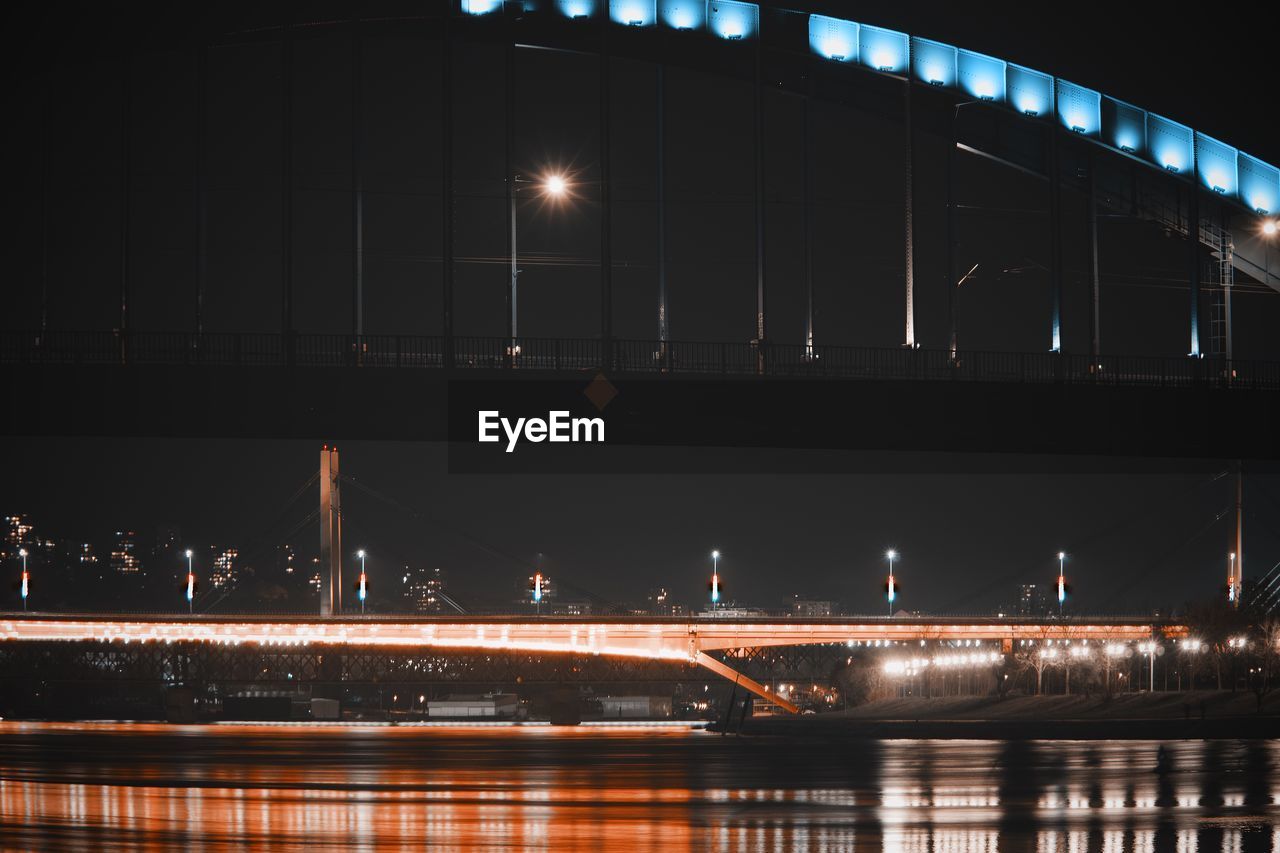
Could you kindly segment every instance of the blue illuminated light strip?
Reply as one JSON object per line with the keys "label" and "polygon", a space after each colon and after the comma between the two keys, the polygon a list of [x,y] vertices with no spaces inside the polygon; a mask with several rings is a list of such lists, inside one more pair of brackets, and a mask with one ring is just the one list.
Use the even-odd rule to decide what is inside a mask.
{"label": "blue illuminated light strip", "polygon": [[909,38],[906,34],[895,31],[862,24],[859,29],[859,55],[861,64],[878,71],[890,73],[900,73],[907,70],[909,58]]}
{"label": "blue illuminated light strip", "polygon": [[611,21],[625,26],[642,27],[654,26],[657,21],[657,13],[656,0],[609,0],[609,8]]}
{"label": "blue illuminated light strip", "polygon": [[1137,155],[1147,156],[1147,115],[1145,111],[1126,103],[1103,95],[1102,102],[1102,137],[1105,142],[1124,152]]}
{"label": "blue illuminated light strip", "polygon": [[556,0],[556,8],[563,16],[573,19],[588,19],[594,16],[597,6],[597,0]]}
{"label": "blue illuminated light strip", "polygon": [[757,5],[733,0],[712,0],[708,4],[707,20],[711,32],[722,39],[731,40],[747,40],[755,37],[759,27],[759,11]]}
{"label": "blue illuminated light strip", "polygon": [[1053,109],[1054,99],[1054,91],[1053,78],[1044,73],[1013,64],[1008,64],[1006,71],[1006,85],[1008,101],[1013,108],[1027,116],[1048,116]]}
{"label": "blue illuminated light strip", "polygon": [[1006,62],[983,54],[961,49],[957,55],[958,82],[961,88],[970,96],[983,101],[1004,102],[1006,94]]}
{"label": "blue illuminated light strip", "polygon": [[1147,118],[1148,156],[1153,163],[1169,172],[1186,174],[1190,172],[1194,162],[1193,132],[1189,127],[1149,112]]}
{"label": "blue illuminated light strip", "polygon": [[1197,173],[1202,185],[1220,195],[1236,198],[1238,188],[1238,180],[1237,165],[1238,151],[1233,147],[1200,133],[1195,132],[1195,150]]}
{"label": "blue illuminated light strip", "polygon": [[956,85],[957,73],[957,49],[950,45],[914,36],[911,40],[912,67],[913,75],[921,81],[935,86],[950,87]]}
{"label": "blue illuminated light strip", "polygon": [[1061,79],[1056,79],[1055,95],[1058,119],[1062,126],[1075,133],[1091,137],[1097,137],[1100,131],[1101,119],[1101,94],[1095,91]]}
{"label": "blue illuminated light strip", "polygon": [[1280,210],[1280,170],[1241,151],[1238,156],[1239,192],[1240,200],[1247,206],[1262,215],[1271,215]]}
{"label": "blue illuminated light strip", "polygon": [[857,37],[858,63],[874,70],[898,74],[909,68],[912,77],[922,83],[961,90],[975,99],[1006,103],[1011,108],[1030,117],[1056,116],[1062,127],[1147,161],[1171,173],[1195,178],[1206,188],[1222,196],[1234,198],[1261,215],[1273,215],[1280,210],[1280,169],[1190,128],[1079,85],[1025,67],[921,37],[820,15],[810,15],[810,45],[813,52],[828,59],[853,62],[843,47]]}
{"label": "blue illuminated light strip", "polygon": [[[1192,178],[1211,191],[1239,201],[1262,216],[1280,212],[1280,169],[1183,125],[1082,86],[990,56],[892,30],[813,13],[809,17],[809,44],[813,53],[833,62],[861,65],[882,73],[908,74],[926,84],[960,90],[975,99],[1005,104],[1028,117],[1055,117],[1064,128],[1151,163],[1171,173]],[[751,40],[760,36],[760,6],[739,0],[607,0],[610,20],[621,26],[651,27],[657,24],[683,31],[706,31],[726,41]],[[595,18],[606,0],[553,0],[556,11],[569,18]],[[503,0],[459,0],[462,13],[476,17],[502,11]]]}
{"label": "blue illuminated light strip", "polygon": [[700,30],[706,25],[707,17],[707,0],[659,0],[658,15],[663,24],[673,29],[690,31]]}
{"label": "blue illuminated light strip", "polygon": [[809,21],[809,39],[811,49],[820,56],[833,61],[851,63],[858,62],[859,44],[859,24],[850,21],[819,15],[811,15]]}

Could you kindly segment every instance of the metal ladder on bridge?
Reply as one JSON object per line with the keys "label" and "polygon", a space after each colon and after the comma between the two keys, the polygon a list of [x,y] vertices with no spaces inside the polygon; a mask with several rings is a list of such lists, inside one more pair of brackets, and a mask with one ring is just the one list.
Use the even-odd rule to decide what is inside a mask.
{"label": "metal ladder on bridge", "polygon": [[[1234,247],[1232,233],[1216,221],[1202,217],[1199,223],[1199,243],[1209,248],[1212,260],[1207,269],[1201,265],[1202,283],[1212,289],[1213,300],[1208,324],[1209,356],[1223,359],[1227,353],[1229,290],[1234,286]],[[1140,186],[1134,185],[1131,193],[1118,192],[1111,198],[1103,199],[1114,207],[1129,194],[1130,214],[1135,218],[1148,220],[1185,237],[1189,230],[1189,212],[1179,205],[1174,207],[1141,191]]]}

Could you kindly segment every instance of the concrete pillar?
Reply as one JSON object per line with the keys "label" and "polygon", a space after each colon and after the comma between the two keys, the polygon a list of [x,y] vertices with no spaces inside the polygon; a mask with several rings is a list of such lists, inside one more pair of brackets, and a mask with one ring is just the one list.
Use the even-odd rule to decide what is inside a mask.
{"label": "concrete pillar", "polygon": [[326,446],[322,449],[320,460],[320,569],[322,581],[320,612],[322,616],[339,615],[342,611],[342,580],[341,513],[339,474],[339,456],[336,447],[331,449]]}

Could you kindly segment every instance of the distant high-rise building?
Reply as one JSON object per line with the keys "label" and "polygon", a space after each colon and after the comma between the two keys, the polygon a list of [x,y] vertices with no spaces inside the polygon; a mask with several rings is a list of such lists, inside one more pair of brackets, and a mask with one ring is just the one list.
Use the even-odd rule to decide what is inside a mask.
{"label": "distant high-rise building", "polygon": [[649,614],[660,616],[678,616],[684,614],[685,608],[674,601],[669,590],[664,587],[650,589],[646,599],[646,609]]}
{"label": "distant high-rise building", "polygon": [[786,603],[791,616],[801,618],[820,618],[833,616],[836,610],[836,604],[829,600],[811,598],[810,596],[795,594],[786,599]]}
{"label": "distant high-rise building", "polygon": [[34,538],[33,526],[26,515],[4,516],[3,540],[0,554],[6,557],[14,556],[22,548],[29,548]]}
{"label": "distant high-rise building", "polygon": [[1031,617],[1045,615],[1049,610],[1048,589],[1042,585],[1032,584],[1024,584],[1020,586],[1016,610],[1016,615]]}
{"label": "distant high-rise building", "polygon": [[111,552],[109,564],[113,573],[123,575],[137,575],[142,572],[143,566],[138,551],[136,534],[132,531],[117,531]]}
{"label": "distant high-rise building", "polygon": [[295,574],[296,562],[296,555],[293,546],[289,544],[283,544],[277,550],[277,568],[282,575],[292,578]]}
{"label": "distant high-rise building", "polygon": [[442,597],[446,585],[444,571],[439,568],[430,569],[423,567],[410,568],[406,566],[402,574],[403,596],[410,611],[417,613],[440,613],[445,606]]}
{"label": "distant high-rise building", "polygon": [[175,525],[160,525],[156,531],[156,538],[153,553],[156,559],[157,564],[166,566],[183,554],[184,550],[182,543],[181,530]]}
{"label": "distant high-rise building", "polygon": [[237,574],[237,564],[238,550],[233,548],[219,550],[213,560],[210,575],[210,584],[215,589],[227,591],[234,588],[238,579]]}
{"label": "distant high-rise building", "polygon": [[93,543],[82,541],[69,541],[64,543],[63,550],[63,563],[68,571],[68,579],[74,583],[90,580],[101,580],[105,577],[108,567],[99,556],[97,549]]}

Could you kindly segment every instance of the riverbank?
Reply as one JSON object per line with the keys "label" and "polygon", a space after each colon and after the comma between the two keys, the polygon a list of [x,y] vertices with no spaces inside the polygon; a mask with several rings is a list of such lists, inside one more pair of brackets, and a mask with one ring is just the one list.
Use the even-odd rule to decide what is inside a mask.
{"label": "riverbank", "polygon": [[1272,695],[1259,713],[1253,693],[1200,692],[1123,694],[1112,696],[1035,696],[889,699],[872,702],[846,710],[814,715],[750,717],[743,723],[742,734],[852,738],[1097,739],[1280,738],[1280,695]]}

